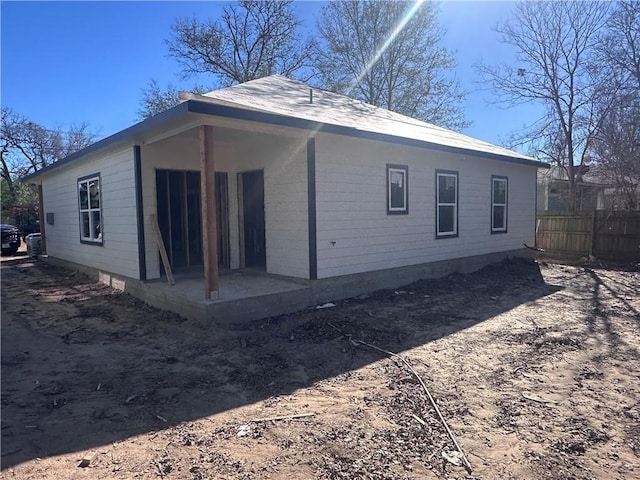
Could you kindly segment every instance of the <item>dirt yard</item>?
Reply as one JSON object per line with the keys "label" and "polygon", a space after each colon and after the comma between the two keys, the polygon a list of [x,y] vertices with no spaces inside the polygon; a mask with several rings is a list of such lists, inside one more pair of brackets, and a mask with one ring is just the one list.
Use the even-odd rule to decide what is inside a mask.
{"label": "dirt yard", "polygon": [[[73,273],[16,256],[2,261],[2,479],[430,479],[640,479],[640,272],[518,261],[505,262],[468,276],[456,275],[341,302],[337,306],[253,322],[233,330],[205,329]],[[471,474],[456,464],[455,448],[419,383],[403,363],[355,340],[402,354],[426,384],[471,464]]]}

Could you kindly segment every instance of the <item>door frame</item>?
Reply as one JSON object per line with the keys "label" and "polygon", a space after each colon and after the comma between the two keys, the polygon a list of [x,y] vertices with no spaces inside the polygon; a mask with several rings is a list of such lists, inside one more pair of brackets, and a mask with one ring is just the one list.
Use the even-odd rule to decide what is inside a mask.
{"label": "door frame", "polygon": [[[171,216],[170,202],[175,201],[180,201],[181,221],[181,227],[185,244],[186,266],[178,269],[184,268],[188,271],[194,268],[204,267],[203,244],[202,237],[203,233],[201,217],[202,213],[200,180],[201,176],[200,170],[187,170],[155,168],[156,204],[156,213],[160,225],[162,225],[158,207],[160,202],[158,185],[161,180],[160,176],[164,173],[166,180],[166,198],[167,206],[166,211],[169,236],[165,238],[166,231],[162,233],[170,264],[175,272],[173,245],[174,239],[172,233],[172,221],[177,220]],[[228,176],[227,172],[215,172],[216,184],[216,203],[218,223],[218,240],[219,250],[218,261],[221,266],[229,268],[230,257]],[[198,178],[197,185],[197,193],[199,212],[199,217],[198,227],[193,227],[198,229],[197,233],[200,237],[200,261],[192,263],[189,239],[192,228],[189,222],[187,182],[187,174],[196,174]],[[169,176],[173,173],[181,175],[182,192],[174,197],[171,193]],[[160,260],[160,270],[164,268]]]}

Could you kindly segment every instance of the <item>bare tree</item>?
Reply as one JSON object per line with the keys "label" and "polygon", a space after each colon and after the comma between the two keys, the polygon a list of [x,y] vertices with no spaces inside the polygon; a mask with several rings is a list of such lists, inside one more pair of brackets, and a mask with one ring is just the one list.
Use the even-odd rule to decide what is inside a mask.
{"label": "bare tree", "polygon": [[274,74],[294,76],[302,72],[309,62],[310,42],[304,41],[298,31],[300,24],[292,9],[292,1],[262,0],[242,0],[225,7],[219,21],[209,20],[202,22],[196,17],[180,19],[172,27],[172,38],[168,41],[169,53],[181,66],[184,79],[199,74],[212,74],[221,86],[226,86],[244,82]]}
{"label": "bare tree", "polygon": [[603,173],[603,177],[615,186],[616,193],[613,208],[625,210],[640,210],[639,198],[640,190],[640,101],[626,103],[626,97],[622,97],[620,102],[608,111],[595,137],[593,144],[594,155]]}
{"label": "bare tree", "polygon": [[[180,103],[179,96],[180,89],[171,83],[168,84],[166,88],[162,88],[155,79],[151,79],[148,83],[146,87],[142,89],[142,97],[139,102],[138,117],[141,120],[151,117],[179,104]],[[190,92],[200,94],[212,90],[200,85],[195,85],[189,89]]]}
{"label": "bare tree", "polygon": [[501,96],[501,100],[509,105],[537,102],[545,107],[545,115],[526,131],[516,137],[520,145],[529,144],[535,154],[564,169],[569,183],[569,210],[576,210],[576,186],[580,179],[595,134],[604,116],[614,101],[619,86],[618,77],[607,65],[598,64],[596,56],[600,30],[606,27],[609,4],[602,2],[562,2],[523,2],[516,4],[512,19],[498,26],[497,30],[502,36],[500,41],[517,49],[517,63],[494,66],[480,66],[481,74]]}
{"label": "bare tree", "polygon": [[35,172],[51,164],[92,143],[96,139],[96,134],[89,131],[89,126],[85,123],[73,126],[67,130],[57,129],[48,129],[18,114],[9,108],[3,106],[1,115],[0,136],[0,148],[1,154],[0,175],[7,183],[11,189],[14,180],[27,174]]}
{"label": "bare tree", "polygon": [[315,65],[321,87],[352,96],[374,105],[450,128],[461,129],[468,125],[460,108],[460,103],[464,98],[452,73],[455,64],[452,53],[439,45],[445,32],[437,22],[437,6],[431,2],[420,2],[355,0],[351,1],[334,1],[325,6],[317,23],[318,39],[315,46]]}
{"label": "bare tree", "polygon": [[602,37],[601,43],[599,47],[603,60],[619,69],[625,80],[625,86],[638,92],[640,88],[640,2],[633,0],[623,0],[616,3],[616,6],[608,20],[606,33]]}
{"label": "bare tree", "polygon": [[640,179],[640,2],[626,0],[617,3],[607,22],[607,29],[601,37],[599,48],[600,62],[611,66],[620,80],[620,87],[617,91],[615,101],[608,109],[606,103],[603,107],[603,120],[596,132],[593,144],[593,153],[606,179],[616,186],[616,208],[631,210],[639,209]]}

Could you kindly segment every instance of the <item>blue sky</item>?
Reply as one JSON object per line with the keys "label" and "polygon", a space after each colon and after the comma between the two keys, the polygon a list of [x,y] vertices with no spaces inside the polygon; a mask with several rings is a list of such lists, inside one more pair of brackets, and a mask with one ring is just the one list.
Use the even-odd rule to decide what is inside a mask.
{"label": "blue sky", "polygon": [[[1,104],[47,127],[65,127],[87,121],[101,136],[107,136],[135,123],[142,89],[152,77],[163,86],[170,82],[184,88],[191,86],[196,81],[180,79],[176,62],[168,57],[165,41],[176,18],[193,15],[204,18],[217,16],[225,4],[218,2],[24,2],[2,1],[0,5],[1,21]],[[468,95],[463,107],[467,116],[474,124],[463,133],[497,144],[504,144],[511,132],[536,119],[537,107],[525,106],[506,110],[490,103],[494,97],[479,84],[473,65],[482,59],[489,63],[513,60],[514,52],[498,42],[497,34],[491,29],[501,19],[508,18],[512,5],[506,2],[446,1],[441,4],[440,22],[446,30],[443,46],[455,51],[457,79]],[[312,28],[322,3],[300,1],[295,6],[306,26]]]}

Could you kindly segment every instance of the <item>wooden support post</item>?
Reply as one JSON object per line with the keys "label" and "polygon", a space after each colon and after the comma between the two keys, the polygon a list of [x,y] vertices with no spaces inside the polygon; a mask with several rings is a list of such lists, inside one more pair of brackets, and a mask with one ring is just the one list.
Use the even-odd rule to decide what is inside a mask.
{"label": "wooden support post", "polygon": [[46,224],[44,208],[43,195],[43,191],[42,184],[38,184],[37,188],[38,190],[38,206],[39,222],[41,237],[41,254],[44,255],[47,253],[46,242]]}
{"label": "wooden support post", "polygon": [[213,151],[213,132],[211,126],[201,126],[199,131],[200,149],[201,200],[202,210],[202,225],[204,270],[205,282],[205,300],[218,299],[219,284],[218,279],[218,256],[215,181],[215,161]]}

